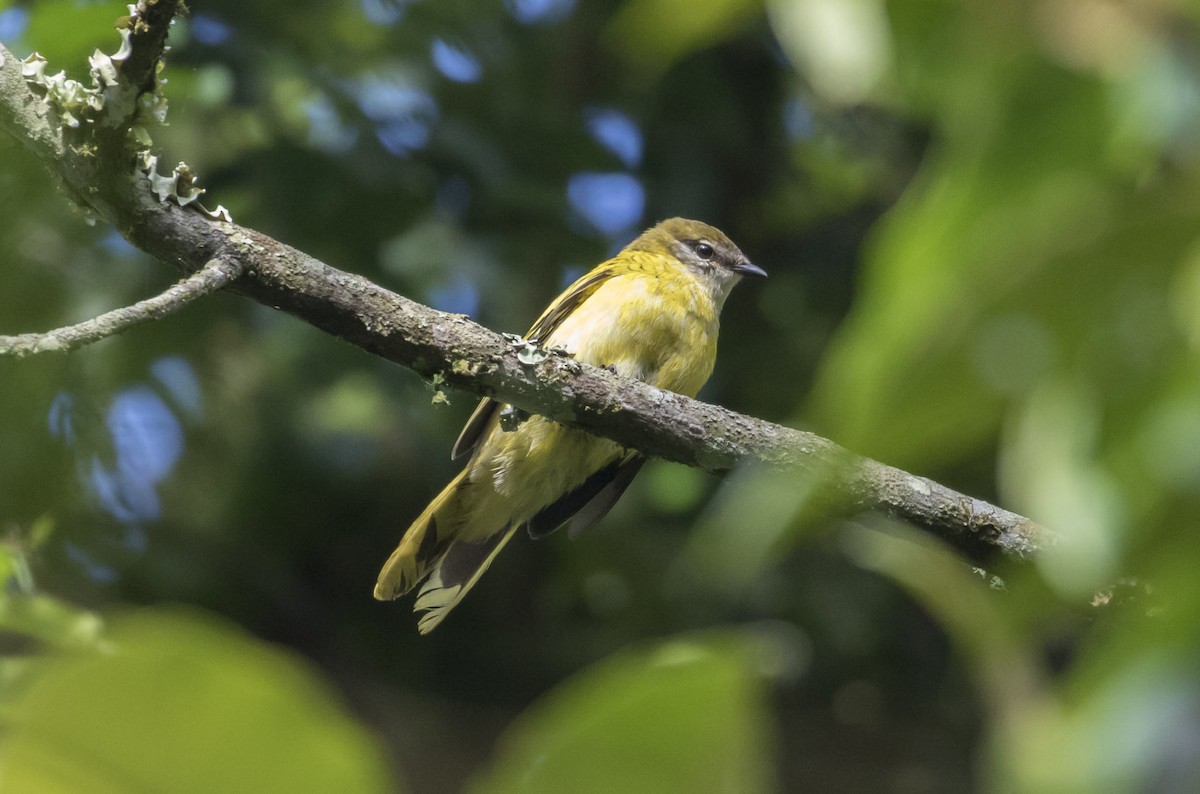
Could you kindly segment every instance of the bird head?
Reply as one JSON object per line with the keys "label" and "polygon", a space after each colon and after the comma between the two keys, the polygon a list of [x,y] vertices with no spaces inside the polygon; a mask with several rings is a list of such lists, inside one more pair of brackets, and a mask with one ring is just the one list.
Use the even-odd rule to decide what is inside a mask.
{"label": "bird head", "polygon": [[628,246],[629,250],[672,256],[702,280],[712,283],[714,290],[725,294],[744,275],[767,276],[766,271],[752,263],[723,232],[703,222],[681,218],[673,218],[663,221],[644,232]]}

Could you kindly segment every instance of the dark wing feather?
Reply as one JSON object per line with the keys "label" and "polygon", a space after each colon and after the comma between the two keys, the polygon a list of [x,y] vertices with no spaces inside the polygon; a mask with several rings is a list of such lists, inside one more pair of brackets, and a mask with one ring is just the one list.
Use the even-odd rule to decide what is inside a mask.
{"label": "dark wing feather", "polygon": [[647,459],[639,455],[624,464],[610,483],[570,519],[569,537],[573,539],[603,518],[616,503],[631,483]]}
{"label": "dark wing feather", "polygon": [[472,451],[476,447],[500,405],[490,398],[483,398],[480,402],[462,430],[451,451],[452,460]]}
{"label": "dark wing feather", "polygon": [[607,261],[598,266],[577,280],[560,295],[543,313],[535,322],[526,335],[526,339],[535,340],[540,344],[544,344],[553,331],[559,327],[563,321],[567,317],[606,281],[614,275],[614,270]]}
{"label": "dark wing feather", "polygon": [[[525,338],[543,344],[564,319],[598,289],[600,285],[614,274],[606,262],[586,274],[575,282],[557,298],[543,313],[528,332]],[[485,433],[501,404],[489,398],[483,398],[464,427],[451,452],[452,459],[456,459],[474,450]]]}
{"label": "dark wing feather", "polygon": [[634,454],[618,460],[594,473],[580,485],[543,509],[526,523],[527,530],[532,538],[537,539],[550,534],[569,521],[571,525],[570,536],[574,537],[599,520],[610,510],[632,481],[646,460],[643,456]]}

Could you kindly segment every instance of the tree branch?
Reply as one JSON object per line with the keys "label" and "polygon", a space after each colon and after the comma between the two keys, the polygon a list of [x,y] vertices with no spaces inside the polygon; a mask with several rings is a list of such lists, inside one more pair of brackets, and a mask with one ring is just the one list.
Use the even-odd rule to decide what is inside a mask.
{"label": "tree branch", "polygon": [[30,91],[22,74],[20,61],[0,43],[0,122],[0,126],[29,149],[52,171],[57,171],[57,164],[63,160],[64,148],[61,128],[54,122],[50,106]]}
{"label": "tree branch", "polygon": [[125,113],[123,120],[131,121],[137,98],[141,95],[156,90],[157,74],[165,49],[170,26],[182,4],[181,0],[140,0],[136,4],[136,14],[129,19],[130,41],[129,57],[120,64],[120,87],[122,93],[127,93],[132,97],[131,108],[121,108]]}
{"label": "tree branch", "polygon": [[34,333],[0,337],[0,356],[12,356],[18,358],[45,352],[68,352],[119,333],[139,323],[162,318],[181,309],[198,298],[208,295],[232,282],[241,274],[237,264],[214,259],[157,296],[103,314],[75,325],[59,328],[43,333]]}
{"label": "tree branch", "polygon": [[[338,270],[262,234],[156,199],[144,174],[128,168],[78,169],[68,163],[48,163],[96,213],[116,226],[135,246],[189,274],[216,258],[244,274],[230,287],[263,304],[281,309],[362,349],[431,377],[438,374],[446,385],[494,398],[608,438],[644,453],[720,473],[750,462],[800,472],[829,482],[834,507],[847,511],[876,510],[907,521],[947,542],[973,561],[986,562],[999,556],[1025,560],[1051,540],[1048,532],[1032,521],[925,479],[852,454],[819,436],[769,423],[629,380],[550,351],[537,363],[522,363],[512,342],[462,316],[442,313],[391,292],[362,277]],[[8,73],[15,59],[0,45],[0,126],[45,160],[50,156],[28,133],[14,109],[38,100]],[[101,178],[93,184],[78,181],[98,173]]]}

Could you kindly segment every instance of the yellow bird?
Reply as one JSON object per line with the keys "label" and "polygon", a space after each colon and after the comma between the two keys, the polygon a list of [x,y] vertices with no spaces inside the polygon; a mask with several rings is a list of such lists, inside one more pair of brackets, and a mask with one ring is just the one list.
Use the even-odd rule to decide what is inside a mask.
{"label": "yellow bird", "polygon": [[[506,406],[486,398],[482,400],[454,445],[452,459],[471,453],[466,466],[413,522],[381,570],[373,595],[382,601],[396,598],[423,582],[413,608],[421,614],[417,629],[423,634],[435,629],[471,588],[522,525],[534,539],[543,537],[570,521],[573,534],[601,519],[621,495],[645,461],[641,455],[616,443],[535,415],[512,429],[501,428],[500,415]],[[720,311],[733,285],[745,274],[765,276],[723,232],[702,222],[673,217],[645,231],[618,254],[578,279],[543,312],[525,337],[544,347],[565,349],[578,360],[688,396],[695,396],[711,374],[715,361]]]}

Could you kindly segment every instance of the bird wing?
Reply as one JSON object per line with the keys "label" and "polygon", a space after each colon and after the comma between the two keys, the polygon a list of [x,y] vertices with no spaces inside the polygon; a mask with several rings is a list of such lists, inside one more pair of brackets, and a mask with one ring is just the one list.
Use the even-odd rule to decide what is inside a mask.
{"label": "bird wing", "polygon": [[[615,271],[609,260],[590,271],[575,282],[554,300],[536,321],[526,335],[526,339],[542,343],[561,325],[563,321],[605,282],[614,275]],[[452,448],[451,458],[456,459],[474,450],[484,435],[501,404],[490,398],[482,398]]]}
{"label": "bird wing", "polygon": [[485,397],[480,401],[461,432],[454,445],[451,452],[451,459],[455,460],[475,449],[493,418],[500,404],[489,398]]}
{"label": "bird wing", "polygon": [[561,323],[604,283],[615,275],[617,271],[613,264],[613,260],[608,260],[578,279],[552,302],[536,321],[526,335],[527,339],[544,342]]}
{"label": "bird wing", "polygon": [[580,485],[543,509],[525,524],[532,539],[538,539],[550,534],[568,522],[572,523],[569,536],[574,537],[603,518],[624,492],[645,462],[645,457],[635,453],[629,453],[594,473]]}

